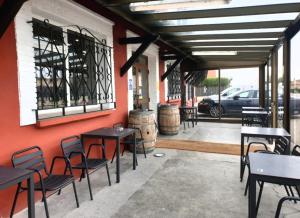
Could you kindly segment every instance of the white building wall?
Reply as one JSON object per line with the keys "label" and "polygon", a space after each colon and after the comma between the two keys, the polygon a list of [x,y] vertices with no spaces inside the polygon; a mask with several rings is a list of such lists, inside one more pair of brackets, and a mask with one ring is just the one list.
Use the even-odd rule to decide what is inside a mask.
{"label": "white building wall", "polygon": [[[148,60],[149,74],[149,99],[150,97],[149,107],[150,109],[155,111],[155,114],[157,114],[157,105],[159,102],[159,51],[159,47],[154,44],[151,44],[146,50],[143,54],[143,55],[147,56]],[[132,52],[133,52],[141,45],[139,44],[128,44],[127,47],[127,59],[128,59],[132,56]],[[133,110],[133,91],[129,89],[128,94],[128,111]],[[127,31],[126,36],[129,37],[136,37],[139,36],[130,31]],[[132,68],[130,68],[127,73],[128,73],[128,85],[130,78],[132,81]]]}
{"label": "white building wall", "polygon": [[[114,23],[107,19],[71,1],[67,0],[32,0],[25,2],[15,18],[15,27],[17,47],[18,75],[19,100],[20,110],[20,126],[35,124],[36,122],[35,110],[37,109],[36,82],[34,60],[32,24],[28,23],[34,17],[43,20],[48,18],[51,24],[63,26],[76,25],[86,28],[96,36],[100,38],[106,38],[108,46],[113,46],[113,28]],[[112,59],[112,72],[114,72],[113,66],[114,66],[113,57]],[[113,73],[113,84],[115,84],[114,75]]]}

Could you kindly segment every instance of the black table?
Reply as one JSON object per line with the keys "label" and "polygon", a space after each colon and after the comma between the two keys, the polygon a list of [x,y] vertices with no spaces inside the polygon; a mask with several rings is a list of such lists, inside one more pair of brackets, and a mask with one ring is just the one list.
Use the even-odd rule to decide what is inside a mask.
{"label": "black table", "polygon": [[293,186],[300,185],[300,158],[295,156],[283,155],[278,155],[259,153],[249,153],[250,172],[249,177],[250,181],[249,186],[249,191],[248,212],[249,218],[256,218],[256,185],[257,181],[261,181],[276,184]]}
{"label": "black table", "polygon": [[192,124],[194,128],[196,122],[197,125],[196,117],[197,115],[197,107],[193,106],[181,106],[180,108],[179,106],[180,114],[181,122],[185,120],[185,115],[187,115],[187,114],[192,116]]}
{"label": "black table", "polygon": [[27,180],[28,192],[27,192],[28,212],[28,217],[33,218],[35,217],[34,195],[34,179],[33,174],[34,172],[29,170],[14,168],[10,167],[0,166],[0,190],[4,189],[11,186],[15,185],[25,180]]}
{"label": "black table", "polygon": [[243,171],[245,167],[245,160],[244,145],[244,141],[245,137],[252,137],[267,138],[274,139],[282,137],[286,137],[289,141],[289,145],[287,149],[287,154],[290,153],[290,146],[291,136],[285,129],[281,128],[275,128],[255,127],[250,127],[242,126],[241,129],[241,145],[240,164],[240,179],[242,182],[242,177]]}
{"label": "black table", "polygon": [[259,124],[265,127],[267,126],[268,122],[268,112],[266,111],[257,111],[253,110],[255,111],[242,111],[242,124],[244,127],[245,121],[252,119],[258,118],[260,121],[256,124]]}
{"label": "black table", "polygon": [[[102,128],[94,130],[81,134],[81,139],[83,144],[84,137],[85,138],[102,138],[102,142],[105,143],[104,139],[111,139],[116,140],[116,182],[119,183],[120,181],[120,140],[130,135],[133,135],[135,140],[136,140],[135,129],[128,128],[124,128],[121,132],[119,129],[115,128]],[[136,143],[133,147],[133,170],[137,169],[136,168]]]}
{"label": "black table", "polygon": [[263,111],[266,110],[262,107],[242,107],[242,111]]}

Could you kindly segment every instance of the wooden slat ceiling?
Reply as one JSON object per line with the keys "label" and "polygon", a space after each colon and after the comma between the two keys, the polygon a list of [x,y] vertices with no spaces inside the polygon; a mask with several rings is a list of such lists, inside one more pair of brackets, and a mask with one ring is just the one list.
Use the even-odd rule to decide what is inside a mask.
{"label": "wooden slat ceiling", "polygon": [[[256,66],[265,63],[272,49],[279,44],[285,34],[299,19],[299,14],[296,20],[290,19],[258,21],[233,22],[231,23],[226,22],[222,23],[202,24],[184,25],[185,22],[179,25],[166,25],[165,21],[171,24],[178,20],[184,21],[188,19],[233,17],[240,17],[252,15],[272,15],[292,13],[300,13],[300,3],[286,3],[267,5],[214,9],[196,10],[173,12],[154,13],[144,12],[132,12],[129,8],[129,3],[140,2],[148,2],[145,0],[94,0],[105,6],[141,27],[143,27],[149,32],[158,34],[161,36],[160,40],[175,48],[165,52],[176,55],[186,55],[200,61],[206,69],[248,66]],[[195,51],[237,51],[237,55],[228,56],[224,55],[212,56],[205,56],[191,55]],[[202,34],[194,33],[197,31],[204,31],[208,34],[200,33]],[[249,34],[244,30],[252,30]],[[270,29],[270,31],[262,31],[260,30]],[[224,33],[214,33],[220,31]],[[270,28],[278,28],[273,30]]]}

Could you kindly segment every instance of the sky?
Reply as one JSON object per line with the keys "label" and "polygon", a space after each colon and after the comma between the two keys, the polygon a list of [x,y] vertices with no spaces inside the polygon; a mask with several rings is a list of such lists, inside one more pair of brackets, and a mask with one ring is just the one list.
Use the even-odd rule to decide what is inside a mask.
{"label": "sky", "polygon": [[299,59],[300,55],[300,32],[299,32],[292,38],[291,43],[291,81],[295,80],[299,80],[300,78],[300,63]]}
{"label": "sky", "polygon": [[259,76],[258,78],[259,69],[257,68],[239,68],[237,69],[221,69],[221,77],[229,78],[232,79],[231,84],[231,86],[236,87],[246,87],[244,88],[250,87],[248,88],[254,87],[258,87]]}

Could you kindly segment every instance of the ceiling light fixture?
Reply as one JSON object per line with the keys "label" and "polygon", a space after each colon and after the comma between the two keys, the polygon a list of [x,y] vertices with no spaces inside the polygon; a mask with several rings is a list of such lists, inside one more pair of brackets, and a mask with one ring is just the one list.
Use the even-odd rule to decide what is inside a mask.
{"label": "ceiling light fixture", "polygon": [[159,11],[178,10],[176,9],[185,10],[191,8],[204,7],[218,5],[228,4],[231,0],[162,0],[160,1],[154,1],[144,2],[130,3],[129,7],[131,11]]}
{"label": "ceiling light fixture", "polygon": [[207,56],[222,55],[226,55],[230,56],[237,55],[238,52],[236,51],[196,51],[192,52],[193,55],[200,56]]}

